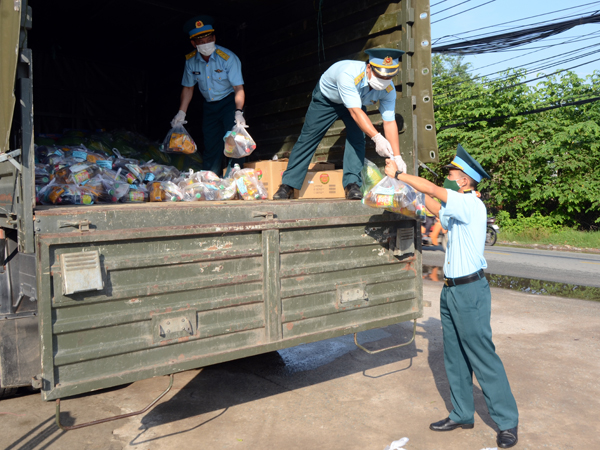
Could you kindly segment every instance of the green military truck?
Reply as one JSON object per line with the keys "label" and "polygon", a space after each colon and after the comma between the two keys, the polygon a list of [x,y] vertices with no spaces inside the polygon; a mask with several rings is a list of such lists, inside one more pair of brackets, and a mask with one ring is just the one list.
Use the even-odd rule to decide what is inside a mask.
{"label": "green military truck", "polygon": [[[419,318],[422,314],[420,226],[412,219],[344,200],[239,201],[48,206],[36,205],[34,183],[34,132],[50,132],[72,127],[129,127],[148,134],[166,134],[171,116],[176,113],[185,53],[191,51],[180,28],[188,18],[203,12],[219,17],[218,41],[242,58],[247,95],[247,121],[258,146],[256,158],[288,155],[299,133],[313,87],[324,70],[340,59],[366,59],[363,49],[378,46],[404,49],[401,72],[395,79],[401,150],[412,172],[418,163],[437,159],[431,90],[430,26],[428,0],[243,1],[224,0],[202,12],[192,0],[159,0],[84,2],[74,0],[0,1],[0,336],[1,396],[20,386],[40,387],[43,400],[52,400],[151,377],[168,374]],[[314,160],[335,162],[340,169],[345,136],[343,123],[334,123],[318,150]],[[375,106],[367,110],[377,127],[381,118]]]}

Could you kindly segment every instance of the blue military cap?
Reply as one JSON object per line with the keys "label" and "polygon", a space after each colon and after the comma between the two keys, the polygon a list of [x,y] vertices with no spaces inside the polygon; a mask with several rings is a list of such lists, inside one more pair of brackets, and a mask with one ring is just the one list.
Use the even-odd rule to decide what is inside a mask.
{"label": "blue military cap", "polygon": [[388,77],[395,76],[399,71],[401,55],[405,53],[404,51],[396,49],[382,48],[371,48],[364,51],[369,55],[369,63],[377,75],[384,77]]}
{"label": "blue military cap", "polygon": [[200,15],[188,20],[184,26],[184,32],[189,35],[190,39],[207,35],[214,33],[214,21],[213,17],[206,15]]}
{"label": "blue military cap", "polygon": [[492,179],[491,177],[475,159],[459,144],[458,145],[456,154],[451,164],[444,167],[451,169],[460,169],[466,174],[478,183],[484,178]]}

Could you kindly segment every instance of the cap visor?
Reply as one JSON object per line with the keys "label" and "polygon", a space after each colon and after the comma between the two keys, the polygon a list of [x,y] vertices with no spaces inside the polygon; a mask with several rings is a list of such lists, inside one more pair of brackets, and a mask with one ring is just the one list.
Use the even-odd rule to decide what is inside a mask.
{"label": "cap visor", "polygon": [[379,76],[388,77],[394,76],[399,72],[399,68],[392,68],[388,69],[377,67],[373,65],[371,65],[372,70]]}
{"label": "cap visor", "polygon": [[206,30],[195,34],[189,37],[192,39],[200,37],[204,37],[208,35],[210,35],[214,33],[214,29],[212,30]]}

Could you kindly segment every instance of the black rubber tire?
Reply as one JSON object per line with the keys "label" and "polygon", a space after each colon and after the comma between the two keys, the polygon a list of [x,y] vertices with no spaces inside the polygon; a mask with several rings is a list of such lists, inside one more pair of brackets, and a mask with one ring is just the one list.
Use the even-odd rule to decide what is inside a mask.
{"label": "black rubber tire", "polygon": [[486,230],[486,240],[485,244],[489,246],[494,246],[497,240],[497,232],[493,228],[488,226]]}

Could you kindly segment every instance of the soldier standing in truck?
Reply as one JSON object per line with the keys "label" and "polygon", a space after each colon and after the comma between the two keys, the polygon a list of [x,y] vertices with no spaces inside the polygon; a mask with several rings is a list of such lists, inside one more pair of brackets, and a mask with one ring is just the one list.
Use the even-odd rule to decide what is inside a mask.
{"label": "soldier standing in truck", "polygon": [[[369,56],[369,62],[345,60],[334,64],[321,77],[314,90],[299,139],[292,149],[288,166],[282,177],[282,183],[272,199],[277,200],[290,198],[294,189],[301,189],[313,155],[328,129],[336,120],[341,119],[346,126],[346,143],[343,165],[343,182],[346,198],[350,200],[362,200],[360,188],[362,181],[360,174],[364,163],[365,149],[365,134],[374,141],[377,153],[382,157],[393,158],[399,166],[406,170],[406,166],[400,155],[398,129],[395,116],[396,91],[391,79],[399,72],[401,55],[405,52],[396,49],[374,48],[365,51]],[[366,106],[378,103],[382,117],[385,137],[376,130],[366,113]]]}
{"label": "soldier standing in truck", "polygon": [[[235,125],[246,126],[243,110],[245,102],[245,94],[240,60],[232,51],[217,45],[213,18],[209,16],[199,16],[187,22],[184,27],[195,50],[187,55],[182,84],[179,111],[171,122],[172,127],[184,124],[188,107],[192,99],[196,83],[204,99],[203,106],[203,128],[204,140],[203,169],[221,174],[224,144],[223,137]],[[228,170],[233,164],[232,159],[228,159]],[[236,160],[239,164],[243,160]]]}

